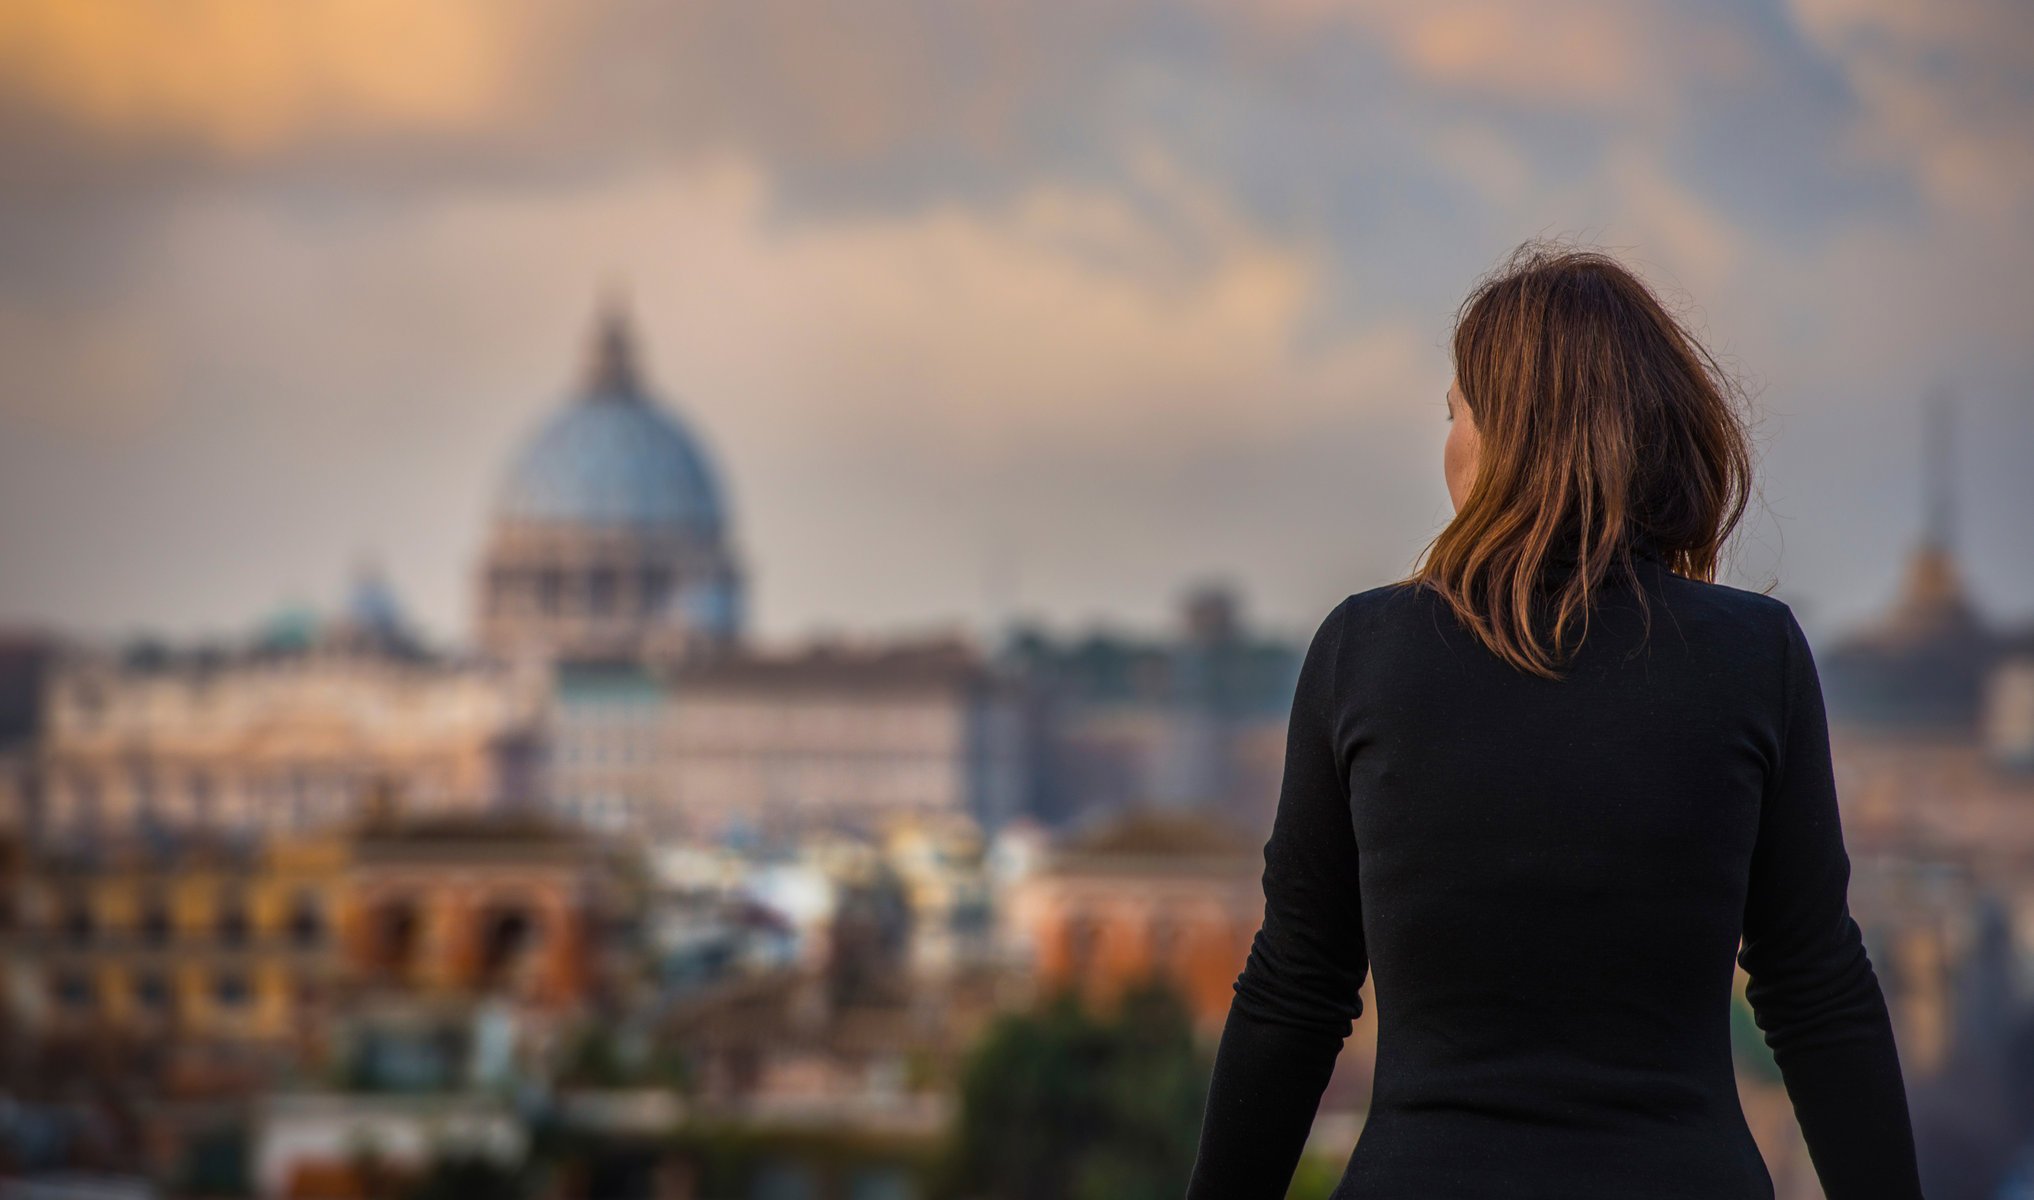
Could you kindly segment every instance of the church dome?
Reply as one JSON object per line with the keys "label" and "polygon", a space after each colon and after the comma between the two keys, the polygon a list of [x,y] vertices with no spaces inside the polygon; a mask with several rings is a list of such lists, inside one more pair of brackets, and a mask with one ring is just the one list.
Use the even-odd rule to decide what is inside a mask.
{"label": "church dome", "polygon": [[622,660],[720,647],[740,638],[745,588],[720,481],[708,454],[678,415],[655,400],[637,371],[629,328],[611,305],[599,320],[587,379],[565,406],[544,422],[511,465],[499,493],[477,579],[476,617],[482,647],[507,659],[534,655],[560,661]]}
{"label": "church dome", "polygon": [[505,520],[686,532],[714,539],[724,531],[725,515],[718,480],[705,452],[679,419],[646,392],[636,371],[630,331],[618,313],[610,311],[602,320],[589,380],[575,401],[546,420],[515,460],[499,499],[497,513]]}

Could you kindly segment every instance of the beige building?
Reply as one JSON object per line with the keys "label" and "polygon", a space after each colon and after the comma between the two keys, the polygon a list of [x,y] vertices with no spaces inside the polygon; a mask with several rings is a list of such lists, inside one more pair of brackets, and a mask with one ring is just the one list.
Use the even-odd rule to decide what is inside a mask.
{"label": "beige building", "polygon": [[44,683],[42,720],[35,749],[39,793],[25,823],[35,837],[63,842],[200,833],[250,836],[321,828],[356,814],[358,801],[377,783],[392,784],[407,809],[420,812],[471,812],[515,806],[533,798],[540,687],[520,684],[504,666],[428,653],[404,632],[384,589],[370,579],[360,585],[345,615],[325,622],[300,613],[277,620],[250,644],[221,649],[111,650],[75,646],[60,655]]}
{"label": "beige building", "polygon": [[785,836],[835,826],[877,835],[896,820],[964,816],[992,829],[1021,808],[1029,778],[1025,719],[1018,697],[965,641],[932,639],[861,645],[823,643],[792,650],[739,649],[659,667],[584,665],[560,667],[546,725],[546,790],[561,817],[590,827],[712,839]]}

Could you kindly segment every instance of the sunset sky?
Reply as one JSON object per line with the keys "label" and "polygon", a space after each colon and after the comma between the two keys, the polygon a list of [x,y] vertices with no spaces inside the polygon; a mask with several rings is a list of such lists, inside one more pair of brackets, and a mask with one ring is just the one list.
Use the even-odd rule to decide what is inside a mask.
{"label": "sunset sky", "polygon": [[516,0],[0,0],[0,622],[109,633],[233,634],[283,603],[334,604],[357,562],[378,562],[426,629],[463,639],[469,579],[496,482],[520,440],[571,388],[602,290],[628,294],[653,382],[718,457],[764,636],[980,621],[1014,611],[1060,623],[1168,621],[1181,587],[1210,576],[1235,580],[1260,618],[1303,634],[1342,596],[1402,573],[1449,514],[1440,474],[1450,317],[1474,280],[1525,237],[1562,234],[1614,249],[1661,287],[1743,377],[1759,408],[1764,484],[1732,583],[1777,587],[1814,631],[1839,629],[1887,604],[1921,519],[1921,396],[1938,385],[1956,396],[1958,544],[1979,600],[1998,616],[2034,613],[2034,7],[2020,0],[1742,2],[1403,0],[737,3],[523,3]]}

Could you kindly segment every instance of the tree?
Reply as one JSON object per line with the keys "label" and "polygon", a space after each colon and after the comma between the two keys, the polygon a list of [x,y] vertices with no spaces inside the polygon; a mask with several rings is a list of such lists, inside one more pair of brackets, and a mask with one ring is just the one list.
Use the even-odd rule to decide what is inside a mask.
{"label": "tree", "polygon": [[969,1200],[1169,1200],[1183,1193],[1190,1173],[1211,1065],[1196,1045],[1190,1016],[1182,999],[1168,983],[1154,979],[1128,990],[1110,1014],[1088,1012],[1074,991],[1060,991],[1035,1012],[1004,1016],[986,1033],[962,1070],[960,1114],[934,1191]]}
{"label": "tree", "polygon": [[527,1193],[529,1181],[521,1171],[478,1154],[458,1154],[437,1159],[403,1195],[405,1200],[470,1200],[477,1197],[486,1197],[490,1200],[516,1200]]}

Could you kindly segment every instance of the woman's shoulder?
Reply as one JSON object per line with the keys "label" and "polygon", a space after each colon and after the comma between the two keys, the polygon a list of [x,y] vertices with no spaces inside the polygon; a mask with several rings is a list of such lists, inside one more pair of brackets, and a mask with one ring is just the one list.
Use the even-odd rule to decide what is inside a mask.
{"label": "woman's shoulder", "polygon": [[1666,602],[1669,615],[1708,621],[1723,631],[1737,634],[1773,648],[1800,630],[1791,607],[1778,596],[1721,582],[1694,579],[1661,571],[1660,598]]}
{"label": "woman's shoulder", "polygon": [[[1784,639],[1798,635],[1799,626],[1789,605],[1777,596],[1724,583],[1694,579],[1657,568],[1644,591],[1657,629],[1662,618],[1667,628],[1688,636],[1701,632],[1733,642],[1753,642],[1777,650]],[[1439,630],[1455,625],[1448,603],[1434,588],[1409,577],[1348,594],[1329,614],[1326,624],[1335,626],[1344,641],[1361,638],[1397,638],[1416,628]]]}

